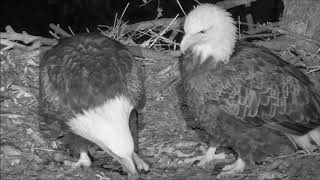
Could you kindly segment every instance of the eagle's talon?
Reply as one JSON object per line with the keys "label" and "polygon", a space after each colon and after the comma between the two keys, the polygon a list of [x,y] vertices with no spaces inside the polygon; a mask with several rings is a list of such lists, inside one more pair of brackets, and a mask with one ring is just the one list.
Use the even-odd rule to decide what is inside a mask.
{"label": "eagle's talon", "polygon": [[75,162],[67,160],[63,161],[64,165],[69,166],[74,170],[78,168],[85,169],[89,168],[90,167],[92,163],[90,158],[88,154],[86,153],[88,152],[82,152],[81,151],[80,156],[77,162]]}
{"label": "eagle's talon", "polygon": [[240,158],[238,158],[235,162],[229,165],[227,165],[222,168],[222,172],[218,175],[231,175],[243,172],[245,168],[245,162]]}
{"label": "eagle's talon", "polygon": [[149,165],[145,162],[135,153],[133,155],[133,160],[136,166],[137,170],[141,173],[146,173],[150,171],[150,169]]}
{"label": "eagle's talon", "polygon": [[81,152],[80,155],[79,159],[76,163],[77,166],[82,168],[86,168],[90,167],[92,163],[90,158],[87,152]]}
{"label": "eagle's talon", "polygon": [[203,166],[207,163],[213,160],[218,160],[225,159],[227,154],[223,153],[216,154],[216,147],[209,147],[209,148],[205,154],[199,162],[198,164],[197,162],[197,166]]}

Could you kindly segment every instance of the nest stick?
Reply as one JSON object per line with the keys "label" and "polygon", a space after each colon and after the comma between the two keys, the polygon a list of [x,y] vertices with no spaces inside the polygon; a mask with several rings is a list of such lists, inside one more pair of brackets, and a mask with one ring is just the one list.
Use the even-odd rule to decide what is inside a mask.
{"label": "nest stick", "polygon": [[54,29],[54,32],[61,35],[65,37],[71,37],[72,35],[68,33],[61,28],[59,28],[61,27],[52,23],[50,23],[49,26],[53,31]]}
{"label": "nest stick", "polygon": [[177,18],[179,15],[178,13],[176,16],[168,26],[160,33],[150,45],[149,48],[151,48],[158,39],[163,35],[174,22]]}
{"label": "nest stick", "polygon": [[[17,47],[19,48],[31,50],[41,46],[42,45],[47,45],[51,46],[56,44],[58,42],[55,40],[38,36],[35,36],[31,35],[24,31],[21,33],[19,33],[15,32],[11,26],[7,26],[6,28],[6,32],[1,32],[0,34],[1,40],[1,44],[5,45],[6,46]],[[24,44],[28,44],[32,43],[32,47],[31,49],[27,46],[15,41],[20,41],[24,43]]]}

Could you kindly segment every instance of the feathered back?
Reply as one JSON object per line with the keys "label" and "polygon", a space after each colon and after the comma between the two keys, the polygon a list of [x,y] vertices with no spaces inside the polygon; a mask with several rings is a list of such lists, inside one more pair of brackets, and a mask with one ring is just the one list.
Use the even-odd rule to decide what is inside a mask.
{"label": "feathered back", "polygon": [[133,57],[129,51],[124,46],[118,42],[98,34],[84,34],[62,40],[58,45],[44,54],[40,66],[42,70],[43,81],[46,92],[50,93],[49,97],[57,97],[57,93],[63,102],[68,105],[77,112],[93,107],[100,105],[108,99],[113,98],[117,95],[127,94],[127,76],[130,72],[133,65]]}

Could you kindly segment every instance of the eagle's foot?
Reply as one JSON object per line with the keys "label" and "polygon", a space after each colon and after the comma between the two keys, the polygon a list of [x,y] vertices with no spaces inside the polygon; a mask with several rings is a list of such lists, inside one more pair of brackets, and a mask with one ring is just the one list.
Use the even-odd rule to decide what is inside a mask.
{"label": "eagle's foot", "polygon": [[70,166],[74,169],[79,168],[79,167],[82,168],[87,168],[91,166],[91,162],[92,163],[90,158],[87,152],[81,152],[80,155],[79,160],[76,162],[64,161],[64,164]]}
{"label": "eagle's foot", "polygon": [[205,154],[204,154],[200,160],[200,162],[196,165],[200,166],[204,166],[207,163],[213,160],[218,160],[225,159],[227,154],[223,153],[216,154],[216,149],[218,148],[214,147],[209,147]]}
{"label": "eagle's foot", "polygon": [[289,134],[285,134],[291,142],[292,142],[296,149],[298,149],[298,147],[302,148],[305,152],[306,154],[310,154],[311,153],[315,150],[320,148],[320,127],[318,127],[314,129],[303,135],[298,136],[298,135]]}
{"label": "eagle's foot", "polygon": [[142,173],[149,172],[150,168],[148,164],[143,161],[136,153],[133,153],[133,160],[135,164],[138,171]]}
{"label": "eagle's foot", "polygon": [[218,175],[220,176],[227,175],[231,175],[243,172],[245,168],[245,162],[240,158],[238,158],[235,162],[229,165],[226,165],[223,169],[222,167],[222,172]]}

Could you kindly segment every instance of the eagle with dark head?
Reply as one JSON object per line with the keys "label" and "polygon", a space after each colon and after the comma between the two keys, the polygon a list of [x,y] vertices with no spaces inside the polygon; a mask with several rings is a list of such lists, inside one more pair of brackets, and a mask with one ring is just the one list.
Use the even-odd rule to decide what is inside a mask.
{"label": "eagle with dark head", "polygon": [[237,29],[230,13],[214,5],[208,4],[203,4],[198,6],[189,13],[185,19],[184,28],[185,33],[180,46],[183,53],[180,63],[180,67],[182,79],[182,86],[184,90],[186,102],[195,118],[187,123],[192,127],[208,133],[209,137],[210,147],[205,157],[200,163],[204,164],[212,159],[225,158],[225,153],[216,153],[217,148],[232,148],[235,153],[236,161],[222,168],[222,174],[232,174],[243,171],[247,165],[255,162],[256,158],[272,152],[268,146],[279,146],[281,134],[286,136],[297,146],[308,152],[312,151],[320,146],[320,97],[312,82],[300,71],[295,67],[274,54],[268,49],[237,40]]}
{"label": "eagle with dark head", "polygon": [[64,131],[65,141],[69,146],[72,152],[80,157],[76,165],[86,166],[90,166],[91,161],[88,155],[88,148],[89,142],[95,143],[114,158],[120,162],[126,172],[128,172],[130,179],[134,179],[138,173],[137,169],[146,171],[150,168],[134,151],[138,144],[137,123],[136,111],[142,109],[145,103],[145,97],[144,80],[141,70],[130,51],[125,48],[121,43],[97,33],[91,33],[87,34],[83,34],[61,40],[56,46],[46,52],[43,56],[40,62],[40,95],[42,104],[40,104],[41,114],[46,115],[45,118],[49,118],[50,114],[60,121]]}

